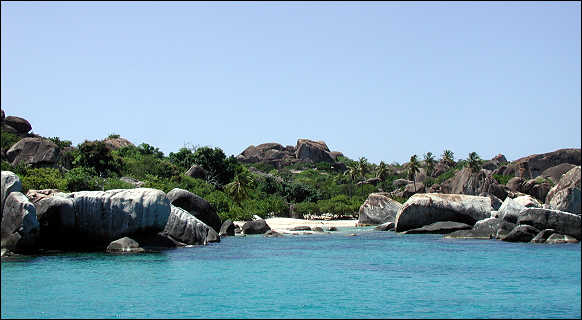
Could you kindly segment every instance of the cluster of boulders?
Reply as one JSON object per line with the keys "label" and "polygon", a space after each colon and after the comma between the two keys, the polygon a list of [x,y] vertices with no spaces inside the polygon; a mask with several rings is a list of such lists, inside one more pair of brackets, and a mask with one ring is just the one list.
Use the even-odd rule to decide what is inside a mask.
{"label": "cluster of boulders", "polygon": [[1,171],[1,242],[2,252],[27,253],[48,250],[102,250],[108,248],[116,252],[140,252],[139,248],[150,250],[197,244],[201,245],[220,241],[220,237],[216,231],[221,227],[221,220],[207,201],[185,190],[175,189],[166,194],[159,190],[149,188],[121,189],[102,191],[84,191],[69,193],[61,193],[56,190],[28,191],[31,199],[22,193],[22,187],[19,177],[10,171]]}
{"label": "cluster of boulders", "polygon": [[20,117],[12,116],[6,116],[4,110],[0,110],[0,129],[5,132],[11,133],[23,136],[27,135],[32,129],[31,123],[25,119]]}
{"label": "cluster of boulders", "polygon": [[244,163],[263,163],[272,165],[278,168],[300,162],[310,162],[312,163],[327,162],[332,164],[332,168],[339,171],[344,171],[346,168],[344,164],[336,161],[338,156],[343,156],[342,152],[331,152],[324,141],[315,141],[307,139],[298,139],[295,146],[286,146],[276,143],[264,143],[257,146],[252,145],[246,148],[242,153],[237,156],[238,160]]}
{"label": "cluster of boulders", "polygon": [[545,204],[530,195],[520,195],[514,198],[508,196],[495,208],[493,198],[489,196],[482,196],[459,194],[417,193],[401,204],[391,199],[389,193],[372,193],[359,209],[359,225],[378,225],[377,229],[386,231],[390,230],[407,234],[428,233],[445,234],[447,238],[496,239],[513,242],[558,243],[581,241],[581,166],[574,166],[560,178],[557,184],[550,189]]}

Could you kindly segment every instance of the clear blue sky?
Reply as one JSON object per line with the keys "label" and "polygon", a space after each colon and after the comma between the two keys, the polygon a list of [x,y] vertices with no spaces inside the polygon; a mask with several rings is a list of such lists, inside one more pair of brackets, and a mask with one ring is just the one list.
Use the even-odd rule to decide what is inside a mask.
{"label": "clear blue sky", "polygon": [[227,155],[238,154],[249,145],[271,142],[294,146],[298,137],[326,141],[330,149],[341,151],[352,159],[364,156],[372,162],[407,162],[410,156],[431,151],[439,157],[444,149],[451,149],[457,158],[466,158],[472,150],[486,160],[502,152],[510,161],[527,155],[581,146],[581,8],[579,2],[362,3],[271,3],[130,2],[79,3],[1,2],[1,106],[8,114],[28,118],[35,133],[72,140],[75,144],[117,133],[137,144],[145,142],[158,147],[166,154],[176,151],[186,143],[221,147]]}

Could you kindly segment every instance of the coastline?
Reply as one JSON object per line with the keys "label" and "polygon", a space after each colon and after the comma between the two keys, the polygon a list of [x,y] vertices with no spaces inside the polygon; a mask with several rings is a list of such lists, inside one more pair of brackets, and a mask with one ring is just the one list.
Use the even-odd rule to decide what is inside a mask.
{"label": "coastline", "polygon": [[[357,219],[349,220],[313,220],[278,217],[265,219],[266,222],[272,230],[276,231],[280,233],[303,233],[306,231],[290,231],[289,229],[300,226],[319,227],[323,228],[325,232],[331,227],[356,227],[358,221]],[[234,221],[233,223],[241,228],[245,221]]]}

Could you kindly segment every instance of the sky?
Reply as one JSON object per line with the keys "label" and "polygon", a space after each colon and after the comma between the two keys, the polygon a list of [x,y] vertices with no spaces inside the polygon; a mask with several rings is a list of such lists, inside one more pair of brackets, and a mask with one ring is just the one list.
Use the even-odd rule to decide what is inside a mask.
{"label": "sky", "polygon": [[136,144],[144,142],[157,147],[167,155],[189,145],[219,147],[228,155],[237,155],[250,145],[272,142],[293,146],[299,138],[325,141],[329,147],[353,159],[365,157],[371,162],[407,162],[412,154],[422,155],[430,151],[439,158],[445,148],[453,151],[456,159],[465,159],[472,150],[487,160],[501,153],[510,161],[533,154],[581,146],[581,2],[322,2],[1,2],[1,106],[6,114],[25,118],[31,123],[33,132],[46,137],[57,136],[77,144],[117,133]]}

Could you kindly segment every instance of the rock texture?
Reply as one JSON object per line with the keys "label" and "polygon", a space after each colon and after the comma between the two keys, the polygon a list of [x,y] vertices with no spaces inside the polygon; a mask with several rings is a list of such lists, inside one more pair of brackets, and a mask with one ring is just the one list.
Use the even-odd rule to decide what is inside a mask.
{"label": "rock texture", "polygon": [[166,194],[172,205],[179,207],[185,210],[195,217],[214,229],[214,231],[220,230],[221,224],[221,220],[216,211],[210,204],[209,202],[195,194],[183,189],[175,188]]}
{"label": "rock texture", "polygon": [[468,230],[464,230],[456,231],[447,235],[446,238],[467,239],[500,239],[507,235],[516,225],[514,223],[510,223],[497,218],[488,218],[476,222],[472,229]]}
{"label": "rock texture", "polygon": [[17,253],[22,252],[30,252],[36,249],[40,228],[36,215],[36,209],[26,196],[20,192],[14,191],[9,194],[5,200],[1,224],[1,248]]}
{"label": "rock texture", "polygon": [[124,237],[114,241],[110,243],[106,249],[107,252],[114,253],[138,253],[146,251],[138,245],[139,243],[132,239],[128,237]]}
{"label": "rock texture", "polygon": [[439,221],[455,221],[473,225],[478,221],[490,217],[491,207],[491,201],[489,198],[476,196],[451,194],[415,194],[407,201],[399,211],[395,220],[396,225],[395,230],[399,232],[421,227]]}
{"label": "rock texture", "polygon": [[125,138],[120,137],[118,138],[108,138],[103,141],[105,143],[106,147],[110,149],[111,150],[115,150],[128,146],[133,146],[135,145]]}
{"label": "rock texture", "polygon": [[189,176],[189,177],[201,179],[206,179],[207,173],[208,175],[207,171],[198,165],[193,165],[186,171],[185,175]]}
{"label": "rock texture", "polygon": [[231,219],[228,219],[222,223],[219,234],[220,237],[227,236],[234,236],[235,234],[235,226]]}
{"label": "rock texture", "polygon": [[16,143],[6,152],[6,156],[9,162],[13,165],[20,163],[22,163],[36,167],[55,167],[59,158],[60,152],[59,147],[50,140],[38,137],[28,137],[20,140]]}
{"label": "rock texture", "polygon": [[396,216],[402,205],[398,202],[388,197],[388,193],[373,193],[368,196],[366,201],[360,206],[358,222],[359,225],[376,225],[395,221]]}
{"label": "rock texture", "polygon": [[242,227],[242,233],[245,234],[263,234],[272,229],[270,227],[266,222],[266,221],[262,219],[257,219],[259,220],[250,221],[246,222]]}
{"label": "rock texture", "polygon": [[52,189],[34,190],[32,189],[27,191],[26,195],[29,200],[34,204],[36,205],[39,201],[46,198],[51,197],[60,192],[58,189]]}
{"label": "rock texture", "polygon": [[214,229],[210,227],[200,220],[195,217],[185,210],[170,204],[170,214],[166,225],[163,232],[179,242],[189,245],[204,245],[210,242],[220,242],[220,236],[216,233]]}
{"label": "rock texture", "polygon": [[581,163],[581,149],[569,148],[571,149],[560,149],[555,151],[542,154],[536,154],[518,159],[507,165],[507,168],[500,174],[507,175],[511,175],[527,179],[536,178],[547,169],[565,163],[579,166]]}
{"label": "rock texture", "polygon": [[553,234],[555,233],[555,230],[551,229],[545,229],[541,231],[530,241],[533,243],[545,243],[547,239],[548,238]]}
{"label": "rock texture", "polygon": [[543,171],[541,175],[542,177],[550,179],[554,184],[557,184],[563,175],[573,168],[577,166],[576,165],[568,163],[563,163],[556,166],[551,167]]}
{"label": "rock texture", "polygon": [[525,206],[521,203],[514,200],[508,197],[502,204],[497,213],[498,217],[503,220],[512,223],[516,223],[520,212],[525,209]]}
{"label": "rock texture", "polygon": [[393,222],[388,222],[384,223],[375,227],[376,230],[383,231],[389,231],[394,229],[395,225],[395,223]]}
{"label": "rock texture", "polygon": [[18,176],[14,173],[10,171],[0,171],[1,188],[1,200],[0,209],[3,213],[4,204],[7,196],[12,192],[18,192],[22,191],[22,185],[20,180]]}
{"label": "rock texture", "polygon": [[518,225],[507,235],[500,240],[511,242],[529,242],[541,231],[536,228],[529,225]]}
{"label": "rock texture", "polygon": [[580,241],[576,239],[567,235],[557,234],[559,233],[555,233],[548,237],[548,238],[545,243],[549,244],[553,244],[572,243],[576,243]]}
{"label": "rock texture", "polygon": [[540,208],[526,208],[521,212],[517,221],[518,224],[526,225],[530,225],[538,229],[553,229],[558,233],[572,236],[579,240],[581,239],[581,216],[566,212],[555,210]]}
{"label": "rock texture", "polygon": [[333,162],[333,158],[331,157],[330,152],[325,142],[321,141],[314,141],[306,139],[298,139],[295,154],[297,159],[302,160],[306,160],[314,162]]}
{"label": "rock texture", "polygon": [[581,213],[581,201],[582,197],[581,192],[581,166],[575,166],[562,176],[557,184],[551,188],[546,197],[546,202],[552,209],[569,212],[580,215]]}
{"label": "rock texture", "polygon": [[4,124],[9,126],[13,128],[18,132],[16,133],[24,134],[28,133],[32,128],[30,123],[25,119],[18,117],[12,116],[8,116],[4,118]]}

